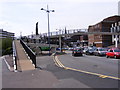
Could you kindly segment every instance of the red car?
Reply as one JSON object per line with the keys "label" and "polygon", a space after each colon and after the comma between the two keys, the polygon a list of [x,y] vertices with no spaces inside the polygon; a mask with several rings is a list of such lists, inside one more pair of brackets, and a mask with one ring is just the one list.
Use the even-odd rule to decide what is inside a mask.
{"label": "red car", "polygon": [[106,54],[107,59],[109,57],[120,58],[120,49],[116,48],[112,48],[111,50],[110,48]]}

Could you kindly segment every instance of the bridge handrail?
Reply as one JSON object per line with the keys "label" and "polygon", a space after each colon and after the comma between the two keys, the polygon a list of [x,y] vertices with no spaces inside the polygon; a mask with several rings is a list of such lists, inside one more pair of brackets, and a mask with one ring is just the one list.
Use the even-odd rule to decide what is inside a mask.
{"label": "bridge handrail", "polygon": [[[69,30],[66,30],[66,33],[65,30],[56,31],[50,32],[50,36],[59,35],[65,34],[69,34],[79,32],[87,32],[89,30],[87,29],[73,29]],[[43,35],[48,36],[48,33],[43,33],[42,36],[45,36]]]}
{"label": "bridge handrail", "polygon": [[17,70],[17,54],[15,42],[13,40],[12,44],[13,50],[13,60],[14,66],[14,70]]}
{"label": "bridge handrail", "polygon": [[21,40],[20,41],[20,42],[25,50],[32,61],[32,62],[35,66],[35,69],[37,67],[36,64],[36,56],[34,52]]}
{"label": "bridge handrail", "polygon": [[[84,35],[93,34],[97,34],[110,35],[120,35],[120,33],[118,32],[108,32],[104,31],[100,32],[98,29],[95,33],[95,31],[91,32],[88,31],[88,29],[72,29],[70,30],[66,30],[66,32],[65,34],[65,30],[62,30],[50,32],[50,37],[58,36],[67,35],[69,34],[70,35],[74,34],[72,35],[76,34],[75,35],[77,34],[78,35],[81,34],[79,35],[86,34]],[[43,37],[47,37],[48,35],[48,33],[44,33],[40,34],[39,38],[40,36]],[[98,33],[98,31],[99,31],[99,32]]]}

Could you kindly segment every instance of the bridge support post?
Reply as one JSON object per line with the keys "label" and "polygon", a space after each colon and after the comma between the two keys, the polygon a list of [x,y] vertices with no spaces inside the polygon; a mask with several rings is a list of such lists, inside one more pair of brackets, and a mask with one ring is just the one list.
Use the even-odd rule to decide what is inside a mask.
{"label": "bridge support post", "polygon": [[59,42],[60,52],[62,52],[62,47],[61,40],[61,36],[59,36]]}

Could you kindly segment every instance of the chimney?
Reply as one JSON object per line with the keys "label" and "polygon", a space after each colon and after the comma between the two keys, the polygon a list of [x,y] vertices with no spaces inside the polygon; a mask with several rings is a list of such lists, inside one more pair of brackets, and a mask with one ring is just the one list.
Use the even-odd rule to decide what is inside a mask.
{"label": "chimney", "polygon": [[38,21],[36,24],[36,35],[38,35]]}

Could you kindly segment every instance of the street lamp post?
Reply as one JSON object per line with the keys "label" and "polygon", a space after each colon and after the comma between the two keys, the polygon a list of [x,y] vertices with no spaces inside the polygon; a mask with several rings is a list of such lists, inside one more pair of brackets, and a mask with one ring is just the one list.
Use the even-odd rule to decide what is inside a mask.
{"label": "street lamp post", "polygon": [[41,10],[43,10],[47,12],[48,20],[48,37],[49,49],[49,56],[50,54],[50,31],[49,18],[49,13],[52,12],[56,12],[53,10],[49,10],[48,6],[47,4],[47,9],[41,8]]}

